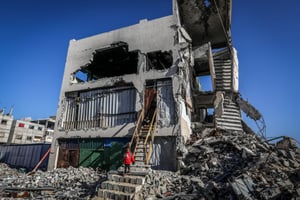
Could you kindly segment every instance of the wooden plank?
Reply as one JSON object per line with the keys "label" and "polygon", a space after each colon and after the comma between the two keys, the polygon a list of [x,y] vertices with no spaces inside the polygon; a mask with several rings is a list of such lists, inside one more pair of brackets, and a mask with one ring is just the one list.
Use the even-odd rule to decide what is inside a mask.
{"label": "wooden plank", "polygon": [[211,78],[212,84],[213,86],[213,90],[217,89],[216,88],[215,78],[216,79],[215,71],[213,58],[211,46],[210,41],[208,44],[209,47],[208,48],[207,57],[208,55],[209,66]]}

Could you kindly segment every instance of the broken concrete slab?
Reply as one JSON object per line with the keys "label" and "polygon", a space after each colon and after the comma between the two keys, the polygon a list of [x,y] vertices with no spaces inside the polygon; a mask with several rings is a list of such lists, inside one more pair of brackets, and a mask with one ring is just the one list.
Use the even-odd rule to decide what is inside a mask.
{"label": "broken concrete slab", "polygon": [[[300,164],[298,149],[289,148],[288,150],[282,149],[278,149],[273,145],[261,140],[261,139],[250,134],[240,133],[230,133],[222,132],[216,136],[208,134],[204,136],[198,135],[197,140],[188,144],[186,149],[191,150],[181,160],[184,164],[179,172],[175,173],[171,172],[153,171],[146,177],[147,182],[139,194],[144,198],[151,196],[157,196],[173,199],[179,194],[183,195],[195,195],[199,198],[213,199],[226,198],[264,199],[289,198],[294,196],[298,196],[297,191],[299,184],[300,170],[294,167]],[[164,195],[161,191],[166,191],[165,188],[168,190]]]}

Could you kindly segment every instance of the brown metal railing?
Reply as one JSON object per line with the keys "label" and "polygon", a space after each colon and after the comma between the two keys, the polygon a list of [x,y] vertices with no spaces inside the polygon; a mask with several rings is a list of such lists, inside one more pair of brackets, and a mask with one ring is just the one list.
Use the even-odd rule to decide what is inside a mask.
{"label": "brown metal railing", "polygon": [[[146,157],[145,164],[147,165],[149,164],[150,158],[152,152],[152,148],[154,140],[154,138],[156,130],[156,123],[157,107],[153,115],[148,131],[146,137],[144,141],[144,145],[145,159]],[[148,140],[150,136],[151,133],[151,139],[149,144],[148,143]],[[147,148],[147,144],[148,145],[150,146],[148,147],[150,148]],[[147,149],[149,150],[147,152]]]}

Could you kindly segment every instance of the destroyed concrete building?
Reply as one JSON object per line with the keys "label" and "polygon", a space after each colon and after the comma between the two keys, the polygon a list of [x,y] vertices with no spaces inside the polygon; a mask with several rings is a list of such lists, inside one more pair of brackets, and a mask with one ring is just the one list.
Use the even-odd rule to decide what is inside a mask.
{"label": "destroyed concrete building", "polygon": [[[97,167],[105,169],[114,169],[121,165],[122,149],[129,141],[137,160],[149,165],[154,169],[160,169],[174,171],[178,169],[178,162],[182,154],[182,146],[190,137],[193,131],[207,127],[236,132],[243,131],[240,106],[246,103],[239,97],[238,84],[238,65],[237,52],[232,46],[230,29],[231,21],[231,0],[202,1],[190,0],[173,0],[173,13],[168,16],[149,21],[145,19],[134,25],[78,40],[70,40],[61,89],[54,136],[49,161],[48,169],[71,166],[75,167],[82,166]],[[204,77],[209,77],[211,87],[209,91],[204,91],[199,80]],[[140,153],[136,154],[136,147],[142,143],[143,147]],[[249,107],[245,106],[245,110],[250,113]],[[262,117],[258,113],[257,120]]]}
{"label": "destroyed concrete building", "polygon": [[[0,197],[28,197],[40,199],[146,199],[289,199],[295,200],[300,198],[300,151],[294,139],[286,137],[277,137],[282,140],[273,145],[265,137],[265,127],[262,115],[252,106],[240,97],[238,89],[238,62],[236,50],[232,46],[230,34],[231,0],[173,0],[173,15],[150,21],[143,20],[138,24],[117,30],[70,42],[57,113],[57,119],[47,172],[33,171],[25,175],[11,170],[5,165],[1,165]],[[122,151],[127,142],[131,145],[136,161],[128,175],[124,175],[121,165]],[[259,125],[259,134],[254,133],[241,118],[241,110]],[[210,79],[211,89],[205,90],[201,81],[204,76]]]}

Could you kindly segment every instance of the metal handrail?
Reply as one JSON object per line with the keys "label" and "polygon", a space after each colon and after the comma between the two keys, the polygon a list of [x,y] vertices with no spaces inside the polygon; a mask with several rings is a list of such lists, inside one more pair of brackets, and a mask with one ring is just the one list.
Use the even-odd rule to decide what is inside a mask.
{"label": "metal handrail", "polygon": [[[152,150],[152,146],[154,138],[155,131],[156,127],[154,124],[157,113],[157,107],[153,115],[150,125],[150,127],[147,133],[144,143],[144,147],[146,156],[146,160],[145,163],[148,164],[149,162],[150,157]],[[152,133],[151,135],[151,139],[149,149],[147,153],[146,149],[147,151],[147,145],[148,139],[150,135],[150,133]]]}

